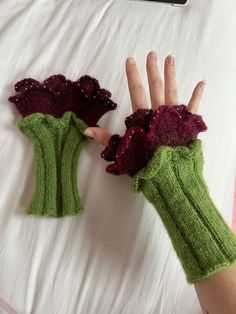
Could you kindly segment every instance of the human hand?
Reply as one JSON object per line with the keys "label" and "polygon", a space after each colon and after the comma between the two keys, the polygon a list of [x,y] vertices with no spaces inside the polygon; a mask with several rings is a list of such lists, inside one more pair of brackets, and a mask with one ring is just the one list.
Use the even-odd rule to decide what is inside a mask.
{"label": "human hand", "polygon": [[[191,142],[175,147],[165,144],[157,145],[153,155],[149,156],[146,166],[140,167],[139,161],[147,155],[140,143],[139,138],[132,143],[124,141],[123,147],[119,151],[119,160],[117,166],[127,166],[123,168],[116,167],[116,163],[108,166],[113,174],[121,174],[126,173],[133,177],[132,182],[132,191],[137,192],[142,191],[147,200],[153,204],[164,224],[185,272],[187,281],[195,285],[203,311],[221,313],[227,307],[227,313],[234,313],[236,286],[234,289],[236,266],[222,271],[236,262],[236,238],[219,213],[210,196],[202,174],[203,166],[203,156],[200,141],[190,137]],[[165,58],[164,83],[161,79],[157,64],[155,52],[150,52],[147,57],[147,72],[152,110],[157,110],[160,105],[178,105],[178,93],[175,74],[175,62],[171,55]],[[149,109],[145,91],[134,58],[128,58],[126,62],[126,71],[133,112],[139,109]],[[196,86],[186,107],[192,114],[197,112],[206,81],[200,81]],[[100,143],[107,146],[111,136],[104,128],[91,127],[86,129],[85,134],[93,138]],[[199,117],[200,124],[195,135],[207,128]],[[119,150],[112,150],[112,142],[105,157],[110,157]],[[126,123],[127,130],[124,138],[132,127]],[[111,159],[102,157],[108,161],[115,161],[113,155]],[[165,119],[170,118],[170,123],[173,116],[166,115]],[[179,120],[180,132],[184,129]],[[190,129],[189,136],[194,129]],[[221,299],[215,295],[222,295]],[[133,169],[132,165],[139,166]]]}
{"label": "human hand", "polygon": [[[151,51],[147,57],[146,66],[148,79],[151,104],[151,108],[155,110],[160,106],[165,104],[172,105],[178,105],[178,92],[176,80],[176,73],[174,57],[170,55],[165,59],[164,76],[164,82],[162,81],[157,64],[157,56],[155,52]],[[143,84],[134,58],[131,57],[126,60],[126,72],[132,107],[134,113],[137,109],[145,109],[149,107]],[[204,80],[197,84],[187,105],[188,110],[193,113],[197,112],[203,92],[205,84]],[[106,146],[108,143],[111,136],[105,129],[96,127],[90,127],[85,130],[84,134],[95,139],[98,142]]]}

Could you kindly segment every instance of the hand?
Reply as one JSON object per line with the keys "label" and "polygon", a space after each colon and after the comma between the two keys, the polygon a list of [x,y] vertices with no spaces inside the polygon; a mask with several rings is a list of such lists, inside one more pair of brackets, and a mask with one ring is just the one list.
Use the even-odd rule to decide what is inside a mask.
{"label": "hand", "polygon": [[[157,64],[157,57],[155,52],[150,52],[147,57],[146,67],[149,85],[149,89],[152,109],[156,110],[160,106],[165,104],[172,105],[178,105],[178,93],[176,81],[175,66],[175,62],[174,57],[170,55],[165,59],[164,78],[164,84],[160,75]],[[145,92],[136,63],[134,58],[131,57],[126,60],[126,72],[132,107],[133,112],[141,108],[149,108]],[[111,136],[104,128],[90,127],[85,130],[84,134],[95,139],[97,141],[107,147],[107,145]],[[200,81],[196,86],[192,94],[192,96],[187,106],[189,110],[193,113],[197,112],[206,81]]]}

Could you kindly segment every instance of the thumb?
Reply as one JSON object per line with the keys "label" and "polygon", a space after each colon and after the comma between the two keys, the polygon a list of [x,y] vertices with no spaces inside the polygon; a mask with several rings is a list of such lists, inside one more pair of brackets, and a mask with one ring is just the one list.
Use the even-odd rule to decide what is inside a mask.
{"label": "thumb", "polygon": [[84,135],[85,135],[92,138],[102,145],[107,146],[111,136],[112,135],[105,130],[105,129],[97,127],[89,127],[84,131]]}

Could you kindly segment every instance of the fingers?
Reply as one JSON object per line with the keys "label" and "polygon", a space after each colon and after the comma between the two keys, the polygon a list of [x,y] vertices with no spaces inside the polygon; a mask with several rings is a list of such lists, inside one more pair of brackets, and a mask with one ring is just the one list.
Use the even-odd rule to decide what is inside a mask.
{"label": "fingers", "polygon": [[204,89],[205,85],[205,81],[203,80],[204,81],[200,81],[196,86],[194,90],[191,98],[187,106],[188,110],[192,112],[192,113],[196,113],[198,109],[200,102]]}
{"label": "fingers", "polygon": [[101,144],[105,146],[107,146],[110,138],[111,136],[105,129],[97,127],[88,127],[84,132],[85,135],[90,137],[94,139]]}
{"label": "fingers", "polygon": [[143,108],[147,108],[148,106],[147,100],[145,92],[144,87],[141,80],[140,75],[135,62],[135,59],[130,57],[126,61],[126,72],[128,84],[131,100],[133,111],[135,111],[138,109]]}
{"label": "fingers", "polygon": [[157,65],[157,57],[155,52],[150,52],[147,57],[147,61],[146,66],[148,78],[150,95],[152,109],[156,109],[163,104],[164,104],[164,88]]}
{"label": "fingers", "polygon": [[175,67],[175,61],[173,56],[171,55],[170,55],[166,58],[165,63],[164,74],[165,80],[164,78],[165,84],[165,104],[172,105],[177,105],[178,103],[178,96],[176,80]]}

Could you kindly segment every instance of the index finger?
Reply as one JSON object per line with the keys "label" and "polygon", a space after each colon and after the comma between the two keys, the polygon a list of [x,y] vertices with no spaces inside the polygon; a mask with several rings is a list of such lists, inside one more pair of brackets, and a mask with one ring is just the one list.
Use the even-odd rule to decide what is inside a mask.
{"label": "index finger", "polygon": [[85,135],[92,138],[104,146],[107,146],[111,137],[111,134],[106,131],[105,129],[98,127],[88,127],[84,132]]}
{"label": "index finger", "polygon": [[131,100],[133,111],[136,111],[137,109],[144,108],[142,109],[148,108],[148,104],[143,84],[142,83],[138,69],[136,65],[135,60],[135,59],[131,57],[126,60],[126,72],[128,84]]}

